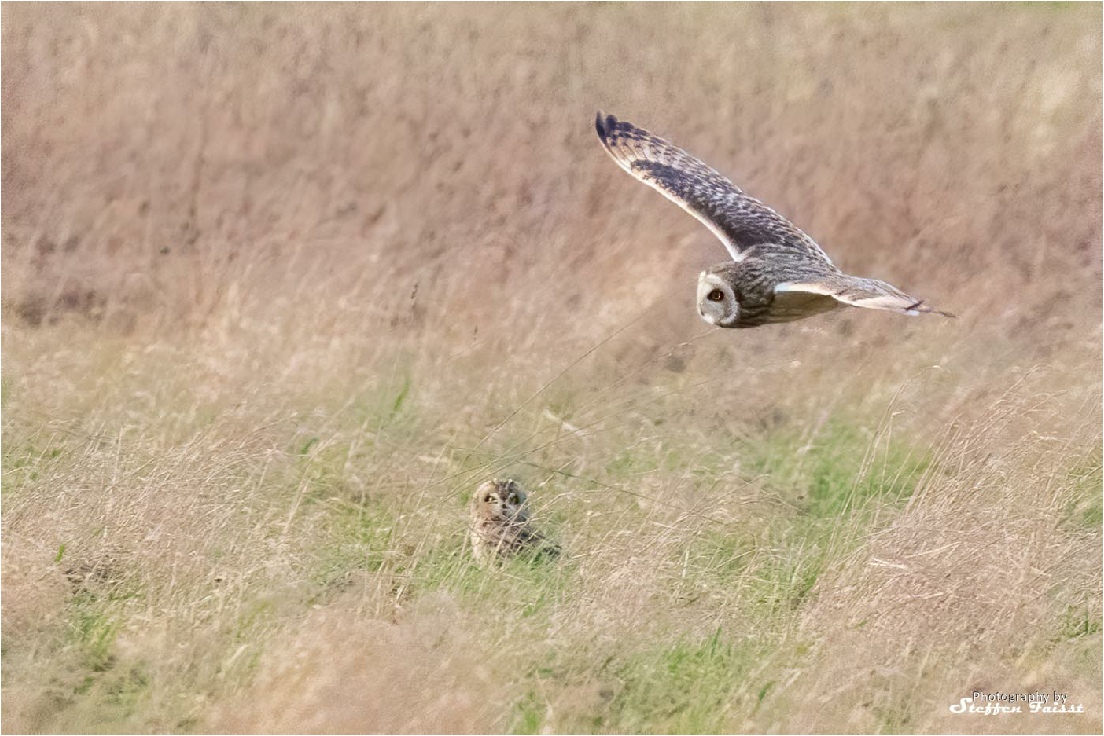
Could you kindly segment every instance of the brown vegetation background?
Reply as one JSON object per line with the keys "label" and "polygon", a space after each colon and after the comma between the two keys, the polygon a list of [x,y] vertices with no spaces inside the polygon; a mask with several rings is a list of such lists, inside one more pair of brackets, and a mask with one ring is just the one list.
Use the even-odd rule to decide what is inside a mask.
{"label": "brown vegetation background", "polygon": [[[1099,5],[481,5],[16,5],[3,6],[3,604],[4,731],[952,731],[1099,731],[1101,727],[1101,17]],[[599,109],[644,126],[701,157],[808,231],[846,272],[887,280],[960,316],[957,320],[909,319],[859,310],[752,331],[708,330],[693,311],[695,274],[725,254],[706,229],[619,170],[600,149],[591,122]],[[570,552],[559,571],[478,572],[461,549],[467,493],[494,472],[522,477]],[[899,439],[928,459],[904,498],[856,515],[848,505],[796,542],[817,448],[838,441],[846,451],[829,475],[851,489],[908,473],[889,463]],[[963,720],[946,709],[973,690],[1068,691],[1085,715]],[[688,681],[657,678],[681,645],[720,636],[733,656],[706,648]],[[686,720],[681,694],[728,677],[704,720]],[[762,580],[781,590],[808,572],[808,591],[763,608]]]}

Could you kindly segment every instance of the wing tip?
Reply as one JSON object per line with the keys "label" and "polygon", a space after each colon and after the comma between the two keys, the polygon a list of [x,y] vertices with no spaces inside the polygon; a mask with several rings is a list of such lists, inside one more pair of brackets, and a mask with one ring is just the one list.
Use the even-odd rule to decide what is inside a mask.
{"label": "wing tip", "polygon": [[957,315],[953,313],[934,308],[926,304],[922,301],[919,301],[907,308],[906,313],[916,316],[923,314],[932,314],[942,316],[946,318],[957,319]]}
{"label": "wing tip", "polygon": [[600,139],[605,143],[609,143],[613,132],[619,121],[615,116],[606,114],[600,110],[596,113],[595,124],[595,129]]}
{"label": "wing tip", "polygon": [[628,124],[618,120],[615,116],[607,114],[599,110],[595,119],[595,127],[599,140],[607,154],[623,169],[633,175],[629,156],[623,145],[624,141],[624,133]]}

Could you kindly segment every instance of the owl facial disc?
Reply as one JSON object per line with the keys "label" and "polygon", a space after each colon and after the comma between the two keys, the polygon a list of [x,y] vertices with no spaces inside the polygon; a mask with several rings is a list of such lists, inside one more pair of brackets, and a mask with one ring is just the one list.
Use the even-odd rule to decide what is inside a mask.
{"label": "owl facial disc", "polygon": [[703,320],[710,324],[722,327],[727,327],[735,324],[739,316],[739,305],[736,300],[732,289],[728,282],[719,274],[711,271],[704,271],[699,276],[697,287],[697,305],[699,313]]}

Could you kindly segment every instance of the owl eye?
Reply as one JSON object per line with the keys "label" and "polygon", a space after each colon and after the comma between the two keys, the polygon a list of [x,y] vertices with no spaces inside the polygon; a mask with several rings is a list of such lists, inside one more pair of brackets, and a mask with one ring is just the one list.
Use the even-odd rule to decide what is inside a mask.
{"label": "owl eye", "polygon": [[519,502],[519,498],[517,494],[511,494],[508,498],[508,503],[517,505]]}
{"label": "owl eye", "polygon": [[719,289],[713,289],[706,297],[711,301],[718,302],[723,301],[724,297],[723,291]]}
{"label": "owl eye", "polygon": [[484,503],[493,503],[495,500],[495,496],[491,494],[487,494],[483,499]]}

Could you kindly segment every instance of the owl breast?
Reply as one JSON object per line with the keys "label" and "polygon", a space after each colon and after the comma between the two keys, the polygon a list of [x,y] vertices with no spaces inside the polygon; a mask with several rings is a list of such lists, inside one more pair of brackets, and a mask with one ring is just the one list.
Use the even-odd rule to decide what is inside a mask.
{"label": "owl breast", "polygon": [[809,280],[819,278],[830,266],[774,255],[769,258],[758,258],[753,255],[738,263],[727,263],[706,271],[722,279],[732,291],[740,308],[733,323],[720,325],[725,327],[748,328],[797,320],[839,308],[841,304],[830,296],[796,292],[777,294],[774,287],[786,282]]}

